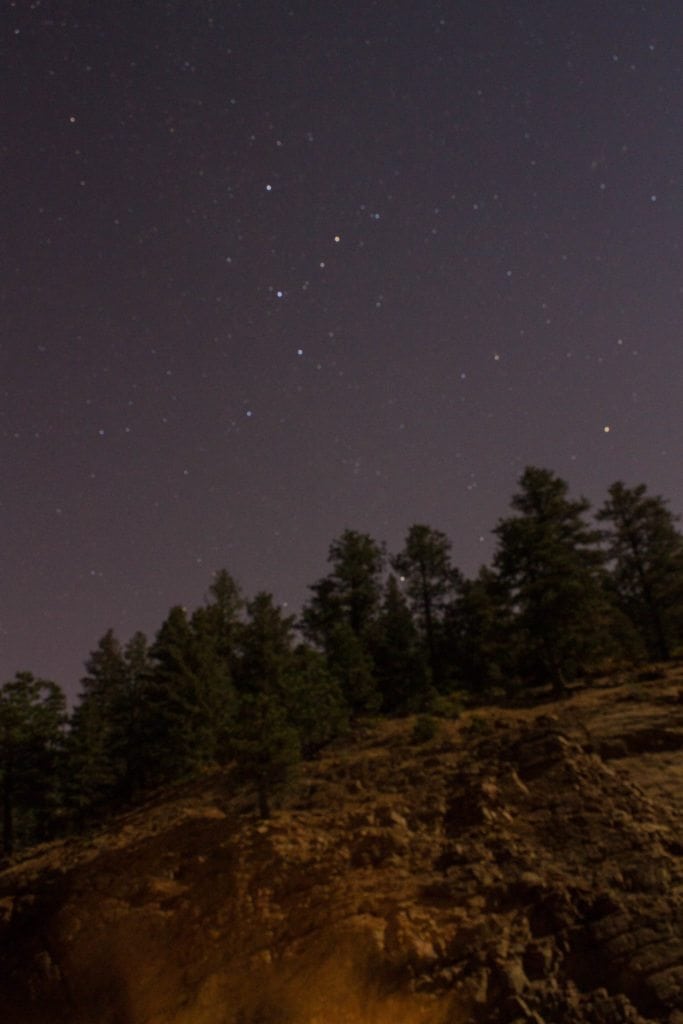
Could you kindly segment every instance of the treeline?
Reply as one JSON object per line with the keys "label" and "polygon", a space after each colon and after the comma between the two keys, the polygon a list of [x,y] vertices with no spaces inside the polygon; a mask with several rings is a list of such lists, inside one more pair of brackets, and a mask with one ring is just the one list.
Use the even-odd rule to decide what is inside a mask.
{"label": "treeline", "polygon": [[444,533],[422,524],[410,526],[402,550],[392,555],[372,536],[349,529],[330,544],[327,573],[310,587],[311,595],[298,618],[284,613],[268,592],[247,600],[226,570],[216,573],[204,604],[190,612],[180,605],[171,609],[151,643],[139,632],[123,645],[109,629],[89,656],[78,702],[69,716],[60,687],[23,671],[0,689],[0,784],[2,795],[2,843],[6,855],[22,845],[92,826],[110,811],[132,803],[155,786],[190,777],[207,766],[234,762],[236,780],[254,788],[262,816],[300,758],[310,756],[349,727],[359,715],[441,711],[458,695],[480,703],[544,685],[561,696],[570,682],[612,663],[670,659],[683,642],[683,539],[664,498],[649,495],[644,484],[631,488],[616,482],[593,517],[587,501],[570,497],[567,483],[548,470],[529,466],[521,477],[509,514],[495,526],[496,548],[492,563],[467,580],[453,563],[450,542]]}

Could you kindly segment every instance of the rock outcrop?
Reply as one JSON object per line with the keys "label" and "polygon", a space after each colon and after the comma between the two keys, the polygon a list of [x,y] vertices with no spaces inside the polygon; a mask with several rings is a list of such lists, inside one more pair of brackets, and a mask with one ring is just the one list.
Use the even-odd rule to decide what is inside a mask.
{"label": "rock outcrop", "polygon": [[344,1024],[356,1021],[505,1024],[683,1024],[683,706],[675,676],[642,686],[598,687],[545,711],[490,711],[464,715],[424,746],[411,743],[411,722],[377,722],[307,765],[285,807],[262,823],[232,790],[230,772],[216,773],[119,818],[97,836],[39,847],[0,873],[0,1002],[3,1024]]}

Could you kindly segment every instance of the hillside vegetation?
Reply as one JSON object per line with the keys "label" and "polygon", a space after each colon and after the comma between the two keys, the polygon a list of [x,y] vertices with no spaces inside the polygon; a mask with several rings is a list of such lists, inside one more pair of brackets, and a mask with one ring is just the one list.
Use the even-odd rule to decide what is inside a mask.
{"label": "hillside vegetation", "polygon": [[265,591],[248,599],[225,569],[214,574],[204,603],[192,610],[173,606],[150,644],[140,631],[123,643],[108,629],[87,659],[76,706],[67,714],[65,696],[56,684],[23,671],[0,687],[0,781],[2,850],[7,857],[33,843],[86,831],[144,800],[159,786],[196,777],[212,767],[232,765],[235,790],[257,793],[260,815],[266,820],[301,763],[355,730],[358,720],[372,713],[386,718],[421,713],[417,734],[427,739],[437,718],[456,714],[458,709],[566,696],[570,688],[615,667],[638,673],[648,661],[669,662],[683,649],[683,540],[665,500],[648,494],[645,486],[611,485],[604,505],[591,517],[587,500],[571,498],[567,483],[548,470],[528,466],[511,501],[510,514],[497,522],[495,558],[470,580],[456,567],[447,535],[424,524],[412,524],[401,550],[393,554],[369,535],[348,528],[329,547],[328,572],[310,586],[310,597],[297,617],[289,614]]}

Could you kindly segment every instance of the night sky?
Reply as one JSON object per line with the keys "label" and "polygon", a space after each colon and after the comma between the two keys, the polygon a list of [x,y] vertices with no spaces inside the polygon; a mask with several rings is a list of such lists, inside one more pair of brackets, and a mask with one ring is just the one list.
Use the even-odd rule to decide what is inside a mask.
{"label": "night sky", "polygon": [[528,463],[551,468],[598,506],[614,480],[645,484],[682,512],[683,9],[677,3],[364,0],[301,2],[15,0],[3,6],[0,97],[2,166],[0,435],[2,444],[0,639],[1,680],[24,668],[56,680],[75,695],[87,654],[109,626],[125,641],[137,628],[153,635],[172,604],[199,605],[217,568],[226,567],[250,595],[265,588],[296,612],[313,581],[325,573],[328,544],[347,527],[369,532],[396,552],[413,522],[424,522],[449,534],[455,563],[469,575],[492,556],[494,528]]}

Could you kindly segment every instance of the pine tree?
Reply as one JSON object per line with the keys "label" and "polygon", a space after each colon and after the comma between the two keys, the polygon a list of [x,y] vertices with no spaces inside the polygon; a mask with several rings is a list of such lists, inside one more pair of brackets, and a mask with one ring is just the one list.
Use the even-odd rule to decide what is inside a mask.
{"label": "pine tree", "polygon": [[293,617],[284,615],[269,593],[261,592],[247,605],[247,620],[241,634],[239,667],[237,673],[239,706],[231,744],[242,779],[255,787],[260,815],[265,818],[270,815],[273,797],[286,790],[300,759],[301,746],[298,734],[287,713],[286,694],[288,671],[293,655]]}
{"label": "pine tree", "polygon": [[136,631],[123,649],[125,672],[125,683],[112,707],[112,752],[121,772],[118,786],[120,798],[127,802],[147,788],[148,782],[146,747],[146,714],[153,674],[153,667],[148,640],[142,632]]}
{"label": "pine tree", "polygon": [[448,680],[448,673],[444,655],[443,619],[447,605],[452,599],[461,574],[451,565],[450,552],[451,544],[444,533],[422,524],[415,524],[409,528],[403,550],[391,560],[393,567],[405,584],[405,589],[422,636],[432,684],[438,689],[446,688]]}
{"label": "pine tree", "polygon": [[381,711],[386,712],[413,712],[422,709],[428,695],[428,673],[426,660],[417,628],[411,610],[395,575],[391,573],[386,585],[382,607],[373,635],[372,651],[377,682],[382,698]]}
{"label": "pine tree", "polygon": [[607,555],[611,571],[610,576],[618,604],[640,634],[646,654],[653,659],[669,659],[683,636],[683,538],[676,528],[676,519],[662,497],[648,495],[644,483],[631,489],[617,481],[609,489],[609,497],[597,515],[598,520],[610,525],[603,535],[607,545]]}
{"label": "pine tree", "polygon": [[[347,709],[340,686],[328,670],[325,656],[302,643],[295,643],[293,616],[285,615],[269,593],[261,592],[248,604],[248,615],[242,635],[237,683],[241,700],[239,717],[255,696],[267,697],[271,705],[278,705],[287,723],[295,729],[301,751],[305,754],[310,754],[338,735],[347,725]],[[237,733],[242,724],[237,721]]]}
{"label": "pine tree", "polygon": [[38,679],[28,672],[19,672],[12,681],[5,683],[0,689],[0,788],[2,803],[2,850],[10,856],[18,846],[46,838],[61,802],[60,784],[66,707],[64,695],[55,682]]}
{"label": "pine tree", "polygon": [[374,678],[371,648],[371,635],[380,609],[382,593],[382,576],[385,560],[384,549],[367,534],[347,530],[330,545],[328,560],[332,567],[331,572],[312,586],[313,596],[303,610],[302,623],[305,634],[325,652],[330,670],[339,683],[353,713],[377,709],[381,700]]}
{"label": "pine tree", "polygon": [[148,703],[145,712],[145,731],[147,738],[147,767],[150,783],[155,785],[189,774],[203,762],[204,738],[199,735],[198,714],[192,630],[186,608],[178,605],[172,607],[156,634],[150,650],[153,667]]}
{"label": "pine tree", "polygon": [[[190,617],[182,606],[172,608],[157,634],[151,651],[154,667],[147,705],[145,730],[148,737],[148,772],[155,783],[191,775],[203,766],[224,759],[235,713],[235,696],[232,660],[225,632],[226,624],[210,603],[198,609]],[[231,629],[237,630],[237,623],[231,621]]]}
{"label": "pine tree", "polygon": [[283,693],[284,679],[292,656],[294,616],[286,616],[275,603],[272,595],[266,592],[259,592],[247,606],[247,621],[241,633],[239,652],[238,687],[241,692],[267,692],[281,698]]}
{"label": "pine tree", "polygon": [[447,636],[458,685],[478,697],[483,697],[500,688],[510,691],[515,688],[516,680],[515,633],[512,627],[512,616],[506,593],[496,573],[484,565],[475,578],[461,581],[456,599],[447,612]]}
{"label": "pine tree", "polygon": [[568,485],[549,470],[528,466],[519,482],[519,489],[510,502],[517,515],[500,520],[495,530],[499,542],[494,562],[514,613],[515,632],[521,647],[521,668],[534,681],[549,681],[558,695],[564,693],[567,682],[605,653],[610,641],[607,634],[609,616],[599,532],[588,526],[585,516],[590,506],[585,499],[571,500],[568,496]]}
{"label": "pine tree", "polygon": [[232,742],[239,776],[243,781],[254,786],[257,796],[259,814],[264,819],[270,817],[273,801],[284,793],[294,779],[301,754],[300,744],[296,729],[288,722],[286,712],[282,704],[275,695],[266,691],[246,694],[242,696],[237,732]]}
{"label": "pine tree", "polygon": [[115,800],[123,769],[115,754],[113,738],[115,710],[120,704],[121,694],[126,688],[126,668],[122,650],[113,630],[109,629],[100,640],[85,663],[86,674],[82,679],[79,700],[72,715],[68,740],[69,778],[69,802],[80,824],[91,814],[98,815]]}
{"label": "pine tree", "polygon": [[284,792],[293,778],[301,755],[311,754],[340,733],[347,726],[346,706],[338,684],[329,672],[322,654],[294,641],[294,617],[283,614],[270,593],[261,592],[247,605],[247,619],[241,634],[239,663],[236,674],[239,703],[231,745],[242,779],[254,785],[258,796],[259,812],[263,818],[269,816],[273,799]]}
{"label": "pine tree", "polygon": [[370,630],[361,636],[354,632],[349,623],[342,619],[329,629],[325,642],[325,653],[329,670],[339,686],[349,709],[353,715],[376,712],[381,704],[381,695],[378,688],[371,648],[372,639]]}
{"label": "pine tree", "polygon": [[239,586],[233,577],[223,568],[215,573],[203,611],[204,619],[204,631],[211,634],[216,657],[231,670],[234,668],[237,648],[239,643],[242,627],[242,615],[245,608],[245,600]]}
{"label": "pine tree", "polygon": [[112,630],[108,630],[88,658],[79,700],[72,714],[67,744],[69,804],[78,824],[82,826],[88,818],[97,817],[129,800],[146,786],[145,764],[146,759],[144,723],[151,676],[151,663],[146,639],[143,633],[136,633],[123,649]]}
{"label": "pine tree", "polygon": [[314,596],[304,610],[304,625],[314,640],[324,643],[328,631],[342,619],[356,636],[361,637],[365,635],[377,612],[381,601],[382,586],[381,581],[385,558],[383,548],[368,535],[351,530],[347,530],[329,546],[328,561],[332,567],[331,572],[311,587]]}
{"label": "pine tree", "polygon": [[327,668],[325,656],[304,644],[299,644],[291,654],[283,679],[283,702],[288,722],[296,731],[301,751],[304,757],[310,756],[347,730],[348,723],[348,707],[339,685]]}

